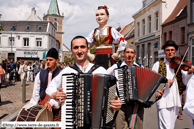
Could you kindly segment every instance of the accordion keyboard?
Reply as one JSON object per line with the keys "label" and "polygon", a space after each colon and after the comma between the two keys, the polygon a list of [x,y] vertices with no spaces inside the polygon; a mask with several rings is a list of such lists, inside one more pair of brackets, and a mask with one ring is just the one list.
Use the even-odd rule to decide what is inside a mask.
{"label": "accordion keyboard", "polygon": [[115,76],[118,80],[117,81],[117,86],[119,94],[120,99],[122,104],[126,104],[125,101],[124,86],[124,81],[123,83],[124,78],[123,69],[116,69],[115,72]]}
{"label": "accordion keyboard", "polygon": [[61,113],[62,129],[73,129],[75,125],[75,119],[74,106],[73,101],[74,103],[73,93],[72,95],[73,91],[73,88],[75,84],[74,80],[74,76],[72,75],[65,75],[63,76],[62,77],[62,81],[63,79],[62,84],[63,92],[65,92],[67,96],[66,100],[65,101],[62,105]]}

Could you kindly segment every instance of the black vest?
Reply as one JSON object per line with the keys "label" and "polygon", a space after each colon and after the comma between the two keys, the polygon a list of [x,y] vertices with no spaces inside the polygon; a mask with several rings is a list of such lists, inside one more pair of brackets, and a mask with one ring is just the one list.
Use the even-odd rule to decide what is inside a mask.
{"label": "black vest", "polygon": [[[49,71],[48,68],[40,72],[40,89],[39,94],[41,99],[45,97],[46,93],[45,93],[48,83],[48,75]],[[61,69],[57,68],[53,71],[52,75],[52,79],[57,76],[60,72],[60,70]]]}

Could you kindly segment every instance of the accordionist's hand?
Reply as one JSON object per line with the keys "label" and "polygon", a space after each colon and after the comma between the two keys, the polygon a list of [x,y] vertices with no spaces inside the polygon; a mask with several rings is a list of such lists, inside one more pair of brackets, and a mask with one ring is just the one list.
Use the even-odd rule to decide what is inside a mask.
{"label": "accordionist's hand", "polygon": [[44,105],[46,109],[47,109],[51,112],[52,112],[52,108],[50,104],[48,103],[47,103]]}
{"label": "accordionist's hand", "polygon": [[173,82],[173,80],[169,79],[167,80],[169,81],[165,84],[168,85],[170,88],[172,86]]}
{"label": "accordionist's hand", "polygon": [[61,103],[64,102],[67,96],[65,92],[64,94],[63,90],[62,92],[63,88],[60,88],[56,91],[58,92],[54,92],[52,95],[52,98],[56,100],[56,101]]}
{"label": "accordionist's hand", "polygon": [[120,110],[120,109],[122,105],[121,101],[118,97],[118,94],[115,98],[115,100],[109,101],[110,105],[111,108],[115,111]]}
{"label": "accordionist's hand", "polygon": [[164,91],[164,89],[167,87],[165,87],[160,91],[161,90],[157,90],[156,94],[156,98],[159,98],[163,95]]}

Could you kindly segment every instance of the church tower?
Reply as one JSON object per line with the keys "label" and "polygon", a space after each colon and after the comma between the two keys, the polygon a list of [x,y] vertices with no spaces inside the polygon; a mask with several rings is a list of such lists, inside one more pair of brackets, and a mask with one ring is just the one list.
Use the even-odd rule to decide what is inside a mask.
{"label": "church tower", "polygon": [[60,13],[57,0],[51,0],[51,2],[47,13],[43,18],[43,20],[50,21],[55,25],[57,29],[56,34],[56,38],[59,40],[60,44],[60,48],[62,48],[63,40],[63,33],[64,35],[63,28],[63,24],[64,16],[60,15]]}

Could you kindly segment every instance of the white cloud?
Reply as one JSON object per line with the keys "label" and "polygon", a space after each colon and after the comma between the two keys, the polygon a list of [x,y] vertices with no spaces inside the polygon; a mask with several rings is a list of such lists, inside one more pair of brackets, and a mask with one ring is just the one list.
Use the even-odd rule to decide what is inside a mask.
{"label": "white cloud", "polygon": [[[95,12],[98,6],[103,5],[104,5],[108,6],[109,10],[110,16],[108,23],[109,26],[114,26],[112,27],[117,28],[120,24],[122,28],[123,27],[133,21],[132,15],[139,10],[142,6],[142,0],[118,0],[120,1],[114,0],[62,0],[58,0],[58,4],[60,11],[61,14],[64,13],[64,36],[63,43],[70,48],[70,42],[73,37],[77,35],[81,35],[86,36],[95,28],[99,26],[96,22],[95,17]],[[33,8],[35,6],[37,15],[42,19],[43,15],[47,13],[50,4],[50,0],[0,0],[1,4],[0,5],[0,14],[2,14],[1,20],[25,20],[30,16],[32,7]]]}

